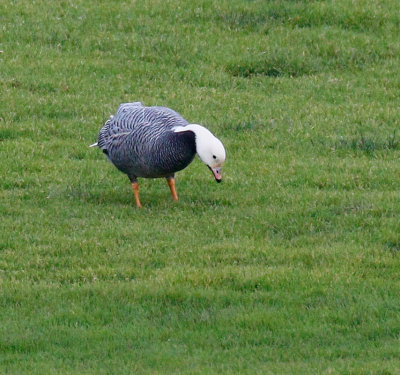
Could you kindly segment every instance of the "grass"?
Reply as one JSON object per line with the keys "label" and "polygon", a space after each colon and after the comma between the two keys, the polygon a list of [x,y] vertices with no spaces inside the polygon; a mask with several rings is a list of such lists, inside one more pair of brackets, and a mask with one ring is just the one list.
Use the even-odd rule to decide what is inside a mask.
{"label": "grass", "polygon": [[[238,1],[47,1],[0,1],[0,213],[0,374],[362,374],[387,375],[400,373],[400,305],[399,301],[400,197],[398,180],[400,175],[398,132],[400,83],[399,32],[400,18],[396,1]],[[95,141],[99,128],[120,103],[130,101],[173,107],[191,122],[204,124],[225,142],[227,155],[223,184],[216,184],[207,169],[197,160],[176,176],[180,202],[172,203],[165,180],[141,180],[142,210],[136,209],[128,179],[105,161],[101,152],[86,147]]]}

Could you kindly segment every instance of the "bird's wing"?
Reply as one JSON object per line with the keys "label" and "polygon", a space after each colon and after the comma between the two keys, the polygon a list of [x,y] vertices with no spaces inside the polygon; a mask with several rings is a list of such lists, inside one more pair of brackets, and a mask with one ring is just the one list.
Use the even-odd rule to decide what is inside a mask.
{"label": "bird's wing", "polygon": [[133,108],[135,109],[140,108],[144,108],[144,107],[141,102],[133,102],[131,103],[123,103],[119,105],[116,115],[129,111]]}
{"label": "bird's wing", "polygon": [[121,150],[125,147],[126,148],[132,147],[134,145],[143,145],[148,142],[151,138],[151,134],[149,124],[145,122],[143,123],[138,123],[137,126],[131,129],[121,126],[116,122],[111,122],[110,124],[106,124],[101,130],[99,134],[98,147],[104,150],[112,151],[115,150]]}
{"label": "bird's wing", "polygon": [[180,126],[185,126],[189,124],[180,114],[166,107],[145,107],[139,102],[133,103],[125,103],[120,105],[115,116],[111,116],[100,131],[98,139],[98,147],[104,150],[116,139],[119,139],[118,134],[124,134],[131,131],[130,136],[137,143],[149,143],[153,142],[165,133],[170,131],[173,127]]}
{"label": "bird's wing", "polygon": [[145,126],[145,122],[143,120],[143,112],[144,108],[140,102],[133,103],[125,103],[120,105],[115,115],[109,118],[101,129],[98,136],[98,147],[105,150],[113,140],[118,138],[118,134],[123,134],[142,126]]}
{"label": "bird's wing", "polygon": [[189,124],[187,120],[182,117],[179,113],[169,108],[165,107],[157,106],[152,107],[146,107],[146,116],[153,122],[158,124],[166,130],[170,130],[174,127],[179,126],[185,126]]}

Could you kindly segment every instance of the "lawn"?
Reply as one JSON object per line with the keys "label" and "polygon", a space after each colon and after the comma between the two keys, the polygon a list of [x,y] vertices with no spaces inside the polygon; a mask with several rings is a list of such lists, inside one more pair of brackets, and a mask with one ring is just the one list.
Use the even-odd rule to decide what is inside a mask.
{"label": "lawn", "polygon": [[[0,366],[0,374],[315,374],[400,375],[400,131],[400,14],[397,0],[173,1],[102,1],[86,0],[44,1],[0,0]],[[98,130],[121,103],[134,101],[171,107],[193,123],[203,124],[222,140],[228,153],[223,183],[217,185],[208,169],[197,159],[176,177],[179,202],[173,202],[165,180],[140,180],[143,209],[136,208],[129,180],[109,163],[100,150],[87,147],[97,139]]]}

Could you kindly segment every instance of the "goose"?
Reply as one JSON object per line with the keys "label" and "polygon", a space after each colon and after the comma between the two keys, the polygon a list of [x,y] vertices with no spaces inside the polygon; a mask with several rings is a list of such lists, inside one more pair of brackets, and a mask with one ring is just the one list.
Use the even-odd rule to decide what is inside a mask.
{"label": "goose", "polygon": [[168,107],[156,106],[146,107],[140,102],[122,103],[115,114],[109,118],[99,132],[97,142],[88,147],[99,147],[115,167],[128,176],[131,183],[137,207],[142,207],[139,197],[139,187],[138,178],[166,178],[174,201],[178,200],[175,184],[175,173],[187,167],[197,154],[202,162],[207,165],[213,174],[217,182],[222,182],[222,166],[225,162],[226,154],[225,149],[221,141],[217,138],[206,128],[197,124],[191,124],[178,113]]}

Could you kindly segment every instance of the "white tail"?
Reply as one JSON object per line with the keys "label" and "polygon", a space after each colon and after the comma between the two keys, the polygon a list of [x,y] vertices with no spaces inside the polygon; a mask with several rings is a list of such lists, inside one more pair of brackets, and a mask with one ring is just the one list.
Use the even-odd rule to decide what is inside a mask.
{"label": "white tail", "polygon": [[98,145],[97,141],[96,143],[93,144],[88,147],[94,147]]}

